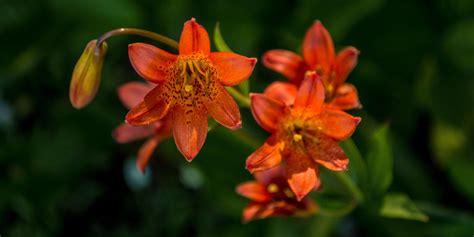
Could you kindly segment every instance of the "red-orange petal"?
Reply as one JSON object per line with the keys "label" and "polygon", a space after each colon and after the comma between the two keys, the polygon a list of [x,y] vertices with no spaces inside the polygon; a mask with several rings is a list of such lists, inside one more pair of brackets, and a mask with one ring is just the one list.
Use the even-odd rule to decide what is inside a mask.
{"label": "red-orange petal", "polygon": [[248,157],[246,161],[246,169],[252,173],[267,170],[280,164],[282,159],[280,151],[280,144],[272,144],[272,141],[273,137],[271,137],[259,148]]}
{"label": "red-orange petal", "polygon": [[181,34],[179,45],[179,55],[188,55],[194,53],[201,53],[207,55],[210,53],[210,42],[208,34],[204,27],[196,22],[195,17],[190,20],[185,22],[183,30]]}
{"label": "red-orange petal", "polygon": [[279,100],[283,102],[288,106],[290,106],[294,103],[298,88],[294,84],[283,82],[273,82],[265,89],[264,94],[265,95],[273,99]]}
{"label": "red-orange petal", "polygon": [[300,201],[310,192],[311,192],[318,183],[319,176],[319,172],[317,164],[309,157],[307,155],[295,152],[291,152],[286,158],[286,170],[287,180],[290,187],[295,194],[298,201]]}
{"label": "red-orange petal", "polygon": [[134,126],[139,126],[148,125],[156,122],[161,119],[167,114],[170,107],[170,104],[160,97],[162,90],[162,85],[158,85],[147,94],[142,102],[130,110],[126,116],[126,122]]}
{"label": "red-orange petal", "polygon": [[254,201],[259,202],[266,202],[271,200],[271,195],[267,191],[267,190],[266,186],[255,181],[250,181],[241,184],[236,188],[236,192],[241,195]]}
{"label": "red-orange petal", "polygon": [[241,119],[239,108],[237,104],[230,94],[220,85],[217,85],[218,90],[216,96],[213,100],[206,101],[206,107],[210,114],[217,122],[226,127],[234,130],[235,129],[241,128],[242,124]]}
{"label": "red-orange petal", "polygon": [[321,112],[323,105],[325,97],[325,90],[324,86],[321,81],[319,76],[313,71],[306,73],[305,78],[299,88],[294,104],[294,108],[306,108],[310,109],[317,114]]}
{"label": "red-orange petal", "polygon": [[353,84],[345,83],[338,87],[337,88],[334,97],[328,105],[328,108],[336,110],[346,110],[358,108],[361,108],[362,106],[359,100],[358,93],[356,88]]}
{"label": "red-orange petal", "polygon": [[285,110],[286,106],[283,102],[270,98],[262,94],[255,94],[250,94],[251,102],[251,110],[254,117],[258,124],[267,131],[271,133],[275,131],[277,127],[278,120],[285,114]]}
{"label": "red-orange petal", "polygon": [[140,103],[144,98],[147,93],[151,91],[154,87],[154,85],[148,83],[134,82],[129,82],[120,86],[117,90],[117,91],[119,98],[123,104],[126,108],[130,109],[134,107]]}
{"label": "red-orange petal", "polygon": [[257,219],[258,219],[258,217],[257,215],[262,212],[265,208],[266,205],[264,204],[259,203],[255,202],[251,202],[244,208],[242,216],[242,221],[245,223],[247,223],[252,220]]}
{"label": "red-orange petal", "polygon": [[263,64],[267,67],[275,71],[280,73],[286,77],[294,83],[299,84],[304,76],[304,72],[306,71],[306,65],[302,58],[298,55],[292,52],[287,50],[276,49],[274,50],[270,50],[265,53],[262,58],[263,60]]}
{"label": "red-orange petal", "polygon": [[304,39],[302,51],[305,62],[309,65],[312,70],[318,70],[320,66],[324,73],[328,73],[335,57],[335,52],[334,48],[333,41],[329,33],[321,23],[320,21],[316,21],[308,30]]}
{"label": "red-orange petal", "polygon": [[219,74],[219,79],[222,84],[226,86],[235,86],[248,79],[252,73],[254,69],[257,59],[255,58],[250,58],[237,54],[230,52],[212,52],[209,56],[214,65],[218,68]]}
{"label": "red-orange petal", "polygon": [[343,83],[347,78],[350,72],[353,70],[357,63],[359,52],[355,47],[346,47],[339,52],[336,58],[335,65],[335,69],[336,77],[335,82],[339,85]]}
{"label": "red-orange petal", "polygon": [[145,142],[140,148],[138,152],[138,155],[136,163],[138,169],[143,173],[145,172],[145,169],[149,161],[149,160],[155,149],[161,140],[161,138],[159,137],[153,137]]}
{"label": "red-orange petal", "polygon": [[338,110],[325,109],[321,114],[322,126],[322,132],[328,136],[333,138],[337,140],[342,140],[346,139],[352,135],[355,130],[361,119],[360,117],[354,117],[345,112]]}
{"label": "red-orange petal", "polygon": [[278,180],[285,176],[285,172],[282,165],[278,165],[260,172],[257,172],[253,174],[255,178],[258,182],[262,184],[267,185],[271,183],[275,180]]}
{"label": "red-orange petal", "polygon": [[133,43],[128,46],[129,58],[133,67],[138,74],[145,79],[151,82],[158,83],[166,80],[166,69],[176,60],[177,56],[160,49],[152,45],[147,44],[143,43]]}
{"label": "red-orange petal", "polygon": [[119,143],[126,143],[137,140],[145,138],[149,136],[153,135],[155,127],[154,125],[140,126],[135,127],[128,124],[122,124],[113,131],[112,135],[115,140]]}
{"label": "red-orange petal", "polygon": [[173,125],[173,134],[176,145],[178,149],[187,160],[191,162],[198,153],[202,147],[204,143],[205,139],[207,135],[207,130],[208,124],[207,117],[208,117],[205,111],[194,109],[188,108],[184,108],[180,105],[176,105],[173,109],[172,117]]}
{"label": "red-orange petal", "polygon": [[306,148],[309,154],[313,160],[331,170],[338,171],[348,170],[347,169],[349,162],[349,160],[343,150],[336,141],[328,137],[324,137],[320,139],[320,142],[317,147],[306,146]]}

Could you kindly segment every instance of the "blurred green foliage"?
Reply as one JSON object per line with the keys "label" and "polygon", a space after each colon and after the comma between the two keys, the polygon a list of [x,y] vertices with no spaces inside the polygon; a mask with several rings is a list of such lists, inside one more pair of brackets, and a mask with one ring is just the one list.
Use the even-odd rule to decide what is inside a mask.
{"label": "blurred green foliage", "polygon": [[[306,236],[471,236],[474,232],[474,149],[474,57],[474,2],[470,0],[338,0],[334,1],[310,0],[243,1],[141,0],[5,0],[0,2],[0,36],[2,43],[0,58],[0,236]],[[183,23],[194,16],[212,34],[216,22],[220,22],[221,33],[231,49],[241,54],[258,57],[268,49],[281,48],[298,51],[305,32],[315,19],[320,19],[332,34],[337,48],[352,44],[361,51],[359,64],[348,80],[358,87],[364,110],[351,112],[364,118],[353,140],[360,149],[360,160],[351,155],[350,176],[361,182],[372,182],[370,178],[391,175],[391,170],[375,170],[370,164],[370,154],[384,149],[383,140],[378,151],[373,151],[380,124],[389,124],[388,138],[393,155],[393,180],[389,187],[384,177],[373,180],[384,184],[379,188],[409,196],[387,196],[383,199],[368,200],[348,216],[324,215],[323,206],[344,207],[351,200],[332,174],[323,170],[323,193],[316,195],[323,212],[311,218],[276,218],[243,225],[240,219],[242,209],[248,201],[234,193],[236,184],[253,178],[244,168],[245,159],[267,135],[254,122],[248,110],[243,110],[243,131],[232,133],[218,126],[209,135],[203,150],[190,165],[181,157],[172,140],[164,141],[151,161],[151,179],[146,187],[134,186],[133,175],[127,165],[135,154],[141,142],[125,145],[115,144],[110,135],[113,128],[122,122],[126,111],[117,99],[116,90],[118,85],[131,80],[141,80],[128,63],[127,44],[138,41],[151,42],[143,38],[123,36],[109,40],[109,51],[104,64],[102,84],[96,99],[90,106],[80,111],[73,109],[68,100],[69,80],[75,63],[88,41],[111,29],[121,27],[136,27],[154,31],[178,39]],[[259,64],[250,82],[250,91],[259,92],[272,81],[282,77]],[[415,206],[429,217],[428,223],[382,217],[376,207],[393,207],[384,210],[385,216],[403,216]],[[358,161],[367,162],[368,177],[362,178],[356,167]],[[425,220],[423,214],[413,218]]]}

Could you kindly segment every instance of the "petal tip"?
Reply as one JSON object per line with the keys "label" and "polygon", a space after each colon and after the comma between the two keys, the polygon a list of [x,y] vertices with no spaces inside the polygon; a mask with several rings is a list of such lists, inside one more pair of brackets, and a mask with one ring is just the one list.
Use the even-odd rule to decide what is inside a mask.
{"label": "petal tip", "polygon": [[146,166],[145,167],[142,163],[141,165],[140,163],[137,159],[136,166],[137,168],[141,174],[145,174]]}
{"label": "petal tip", "polygon": [[354,121],[356,124],[357,125],[361,122],[362,118],[360,117],[354,117]]}

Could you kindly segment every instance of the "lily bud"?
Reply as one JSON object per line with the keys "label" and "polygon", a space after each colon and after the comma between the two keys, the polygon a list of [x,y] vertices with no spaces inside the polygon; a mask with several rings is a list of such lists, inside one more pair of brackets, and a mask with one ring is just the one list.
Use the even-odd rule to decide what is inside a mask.
{"label": "lily bud", "polygon": [[80,109],[84,107],[89,103],[90,103],[95,96],[100,84],[102,67],[107,49],[107,44],[104,42],[97,48],[97,40],[91,40],[86,46],[84,51],[76,64],[72,75],[69,94],[71,103],[76,109]]}

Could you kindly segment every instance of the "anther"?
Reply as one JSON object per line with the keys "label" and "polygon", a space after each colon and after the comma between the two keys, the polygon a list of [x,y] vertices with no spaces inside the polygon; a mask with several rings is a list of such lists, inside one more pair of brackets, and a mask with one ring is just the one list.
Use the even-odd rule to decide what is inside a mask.
{"label": "anther", "polygon": [[269,184],[267,187],[267,191],[270,193],[275,193],[279,191],[279,188],[276,184],[272,183],[273,184]]}
{"label": "anther", "polygon": [[296,143],[297,142],[301,141],[303,137],[301,137],[303,136],[299,134],[295,134],[293,135],[293,139]]}
{"label": "anther", "polygon": [[293,198],[294,196],[293,192],[289,189],[287,188],[284,189],[284,194],[289,198]]}
{"label": "anther", "polygon": [[189,92],[193,90],[193,86],[191,85],[185,85],[184,89],[185,89],[186,92]]}

